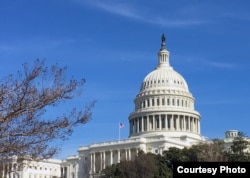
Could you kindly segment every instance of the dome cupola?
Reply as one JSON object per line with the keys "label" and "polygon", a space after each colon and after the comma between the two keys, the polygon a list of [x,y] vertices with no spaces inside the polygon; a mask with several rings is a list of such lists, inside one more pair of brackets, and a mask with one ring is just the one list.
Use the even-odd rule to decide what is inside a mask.
{"label": "dome cupola", "polygon": [[168,67],[169,65],[169,51],[167,51],[165,42],[166,40],[164,33],[161,38],[162,39],[161,48],[159,52],[158,53],[158,67],[164,67],[162,66]]}

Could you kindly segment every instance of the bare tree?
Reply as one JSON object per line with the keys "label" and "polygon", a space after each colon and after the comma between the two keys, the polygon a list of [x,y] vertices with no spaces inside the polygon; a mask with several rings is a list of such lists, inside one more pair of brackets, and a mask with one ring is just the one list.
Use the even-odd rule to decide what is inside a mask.
{"label": "bare tree", "polygon": [[206,143],[198,144],[200,145],[195,145],[189,150],[194,149],[195,149],[198,157],[198,161],[213,162],[223,162],[228,161],[228,158],[226,154],[225,155],[224,141],[219,139],[214,139],[211,141]]}
{"label": "bare tree", "polygon": [[0,85],[0,160],[13,156],[18,156],[18,158],[49,158],[55,155],[59,151],[59,147],[52,144],[51,143],[58,140],[62,141],[68,138],[72,134],[74,127],[88,122],[91,117],[91,110],[95,102],[92,102],[84,108],[78,110],[72,107],[68,113],[63,113],[55,118],[47,113],[64,102],[70,100],[75,97],[81,95],[83,86],[85,82],[84,78],[78,81],[73,78],[68,79],[65,74],[66,67],[59,67],[58,65],[46,66],[44,60],[36,60],[33,65],[23,64],[23,70],[18,72],[16,76],[10,75],[2,79]]}

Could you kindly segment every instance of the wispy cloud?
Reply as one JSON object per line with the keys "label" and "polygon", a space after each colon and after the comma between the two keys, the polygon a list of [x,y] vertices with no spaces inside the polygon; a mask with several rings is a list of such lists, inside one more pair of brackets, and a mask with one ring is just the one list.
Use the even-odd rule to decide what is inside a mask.
{"label": "wispy cloud", "polygon": [[203,24],[208,22],[209,21],[198,19],[199,18],[183,17],[176,17],[174,18],[169,16],[169,13],[166,18],[166,14],[147,13],[143,13],[143,12],[142,8],[136,8],[133,5],[120,1],[104,0],[106,1],[96,0],[89,0],[87,1],[75,0],[76,2],[84,4],[88,3],[87,4],[100,9],[104,11],[118,15],[135,20],[138,20],[143,22],[148,23],[159,25],[167,27],[179,27],[197,25]]}
{"label": "wispy cloud", "polygon": [[235,68],[238,66],[236,64],[225,62],[221,62],[209,61],[208,64],[209,65],[213,67],[219,68],[230,69]]}
{"label": "wispy cloud", "polygon": [[237,12],[236,14],[233,10],[232,12],[227,12],[222,14],[222,17],[231,19],[236,20],[250,21],[250,13],[245,11]]}
{"label": "wispy cloud", "polygon": [[40,37],[39,38],[25,39],[19,39],[7,42],[1,42],[0,47],[0,51],[6,52],[27,51],[40,51],[48,49],[54,49],[54,48],[73,43],[75,41],[72,39],[51,39]]}
{"label": "wispy cloud", "polygon": [[94,0],[95,1],[90,1],[92,5],[108,12],[123,16],[130,18],[141,20],[143,20],[143,18],[138,14],[137,13],[135,9],[131,6],[127,4],[123,3],[116,3],[109,1],[105,1],[105,2],[97,0],[96,1]]}
{"label": "wispy cloud", "polygon": [[194,19],[167,19],[160,17],[154,17],[154,19],[147,19],[147,21],[151,23],[156,24],[163,26],[170,27],[180,27],[193,25],[197,25],[204,24],[205,22],[204,20]]}
{"label": "wispy cloud", "polygon": [[213,68],[216,69],[226,69],[228,70],[237,69],[241,67],[242,66],[238,64],[240,63],[236,63],[227,61],[219,61],[215,59],[209,59],[209,57],[200,56],[190,55],[182,55],[178,54],[180,55],[175,55],[175,58],[182,63],[183,60],[186,60],[187,63],[193,65],[194,65],[199,69]]}

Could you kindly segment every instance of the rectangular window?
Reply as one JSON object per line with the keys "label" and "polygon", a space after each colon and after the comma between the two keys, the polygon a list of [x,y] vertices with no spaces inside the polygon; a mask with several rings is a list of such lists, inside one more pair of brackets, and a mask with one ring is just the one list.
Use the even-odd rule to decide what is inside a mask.
{"label": "rectangular window", "polygon": [[153,120],[154,119],[150,118],[150,123],[151,127],[150,127],[152,131],[153,129]]}
{"label": "rectangular window", "polygon": [[156,121],[156,128],[159,129],[159,118],[157,116]]}
{"label": "rectangular window", "polygon": [[142,119],[140,117],[139,122],[139,132],[141,132],[142,128]]}
{"label": "rectangular window", "polygon": [[143,122],[144,120],[143,124],[144,122],[144,131],[147,131],[147,116],[146,118],[145,116]]}
{"label": "rectangular window", "polygon": [[174,128],[176,131],[177,127],[177,122],[176,124],[177,119],[175,117],[173,121],[174,121]]}
{"label": "rectangular window", "polygon": [[165,127],[165,116],[163,114],[161,117],[162,128],[164,129]]}
{"label": "rectangular window", "polygon": [[162,101],[162,105],[165,105],[165,99],[163,97]]}
{"label": "rectangular window", "polygon": [[187,130],[189,130],[189,126],[188,117],[185,117],[186,129]]}
{"label": "rectangular window", "polygon": [[181,131],[183,129],[182,124],[183,126],[182,122],[183,124],[183,118],[179,118],[179,126]]}
{"label": "rectangular window", "polygon": [[160,104],[160,100],[158,98],[157,100],[157,106],[161,105]]}

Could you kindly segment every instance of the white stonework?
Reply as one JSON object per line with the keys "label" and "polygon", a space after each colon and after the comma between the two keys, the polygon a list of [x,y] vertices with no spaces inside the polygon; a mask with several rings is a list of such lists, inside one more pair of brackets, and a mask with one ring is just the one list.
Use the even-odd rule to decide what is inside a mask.
{"label": "white stonework", "polygon": [[[229,151],[231,150],[231,146],[233,143],[235,137],[239,137],[238,136],[239,131],[237,130],[229,130],[225,132],[225,137],[224,142],[225,150]],[[244,151],[248,153],[250,153],[250,143]],[[245,138],[246,142],[247,140],[249,144],[250,142],[250,138]]]}
{"label": "white stonework", "polygon": [[17,162],[17,158],[15,156],[13,157],[5,160],[1,160],[0,167],[0,178],[60,178],[61,176],[61,166],[62,160],[52,159],[36,161],[27,161]]}
{"label": "white stonework", "polygon": [[129,116],[130,131],[128,139],[117,141],[102,142],[79,148],[77,156],[69,157],[64,164],[65,175],[69,178],[95,177],[99,175],[102,170],[111,165],[118,163],[122,160],[133,160],[137,154],[139,150],[159,154],[171,147],[183,148],[188,147],[202,140],[200,133],[200,114],[194,109],[194,99],[192,95],[189,91],[188,86],[184,78],[169,65],[169,53],[166,48],[165,42],[165,38],[163,35],[161,47],[158,53],[158,64],[156,68],[146,76],[141,85],[141,88],[134,101],[135,109]]}

